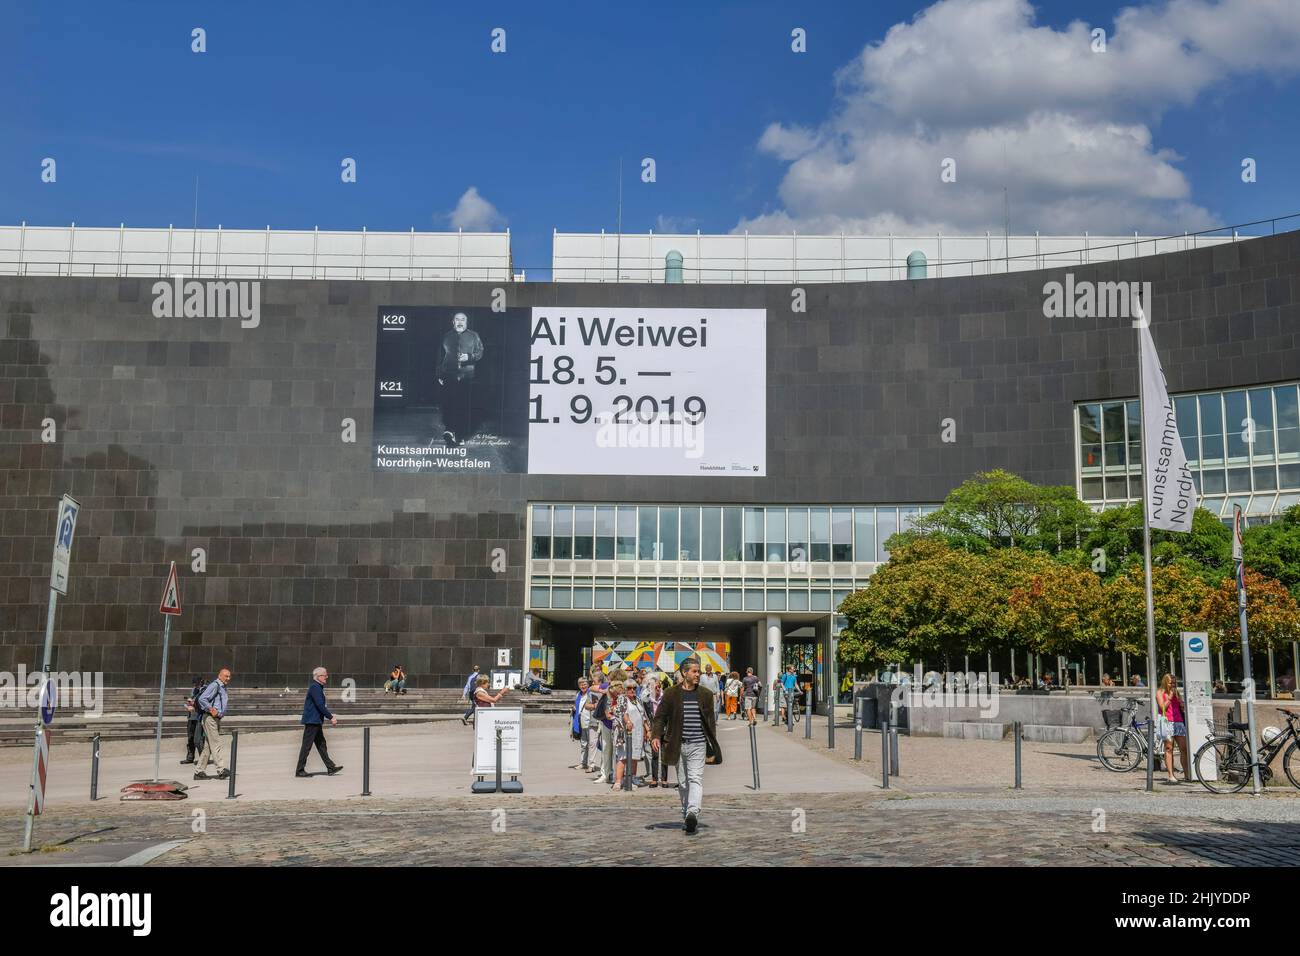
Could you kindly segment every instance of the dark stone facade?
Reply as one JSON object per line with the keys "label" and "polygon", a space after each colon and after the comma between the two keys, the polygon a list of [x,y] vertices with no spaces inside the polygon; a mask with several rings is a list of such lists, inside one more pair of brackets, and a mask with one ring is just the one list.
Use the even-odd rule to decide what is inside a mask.
{"label": "dark stone facade", "polygon": [[[0,277],[0,671],[39,665],[56,502],[66,490],[84,505],[73,554],[70,592],[58,607],[55,664],[61,670],[103,671],[109,685],[154,683],[159,672],[161,619],[156,610],[168,561],[181,566],[185,612],[174,635],[170,670],[177,680],[227,664],[243,686],[299,684],[317,663],[366,685],[400,659],[419,685],[456,686],[472,662],[489,663],[486,647],[519,645],[524,604],[525,506],[528,500],[862,503],[935,502],[972,472],[1000,466],[1037,482],[1074,483],[1073,402],[1136,395],[1136,336],[1126,320],[1044,319],[1042,285],[1067,269],[985,277],[806,285],[807,312],[791,313],[791,286],[511,284],[509,305],[728,306],[768,309],[768,477],[402,476],[372,471],[370,438],[376,310],[379,305],[487,305],[494,286],[480,283],[264,281],[260,327],[243,329],[236,319],[154,319],[150,279]],[[1070,269],[1077,280],[1153,282],[1153,331],[1174,391],[1300,379],[1300,232],[1207,249]],[[509,556],[506,574],[491,571],[491,552],[500,546]],[[191,550],[206,548],[207,573],[190,572]],[[342,419],[356,419],[356,443],[341,442]],[[945,418],[956,420],[957,442],[940,441]],[[40,441],[46,417],[58,425],[57,442]]]}

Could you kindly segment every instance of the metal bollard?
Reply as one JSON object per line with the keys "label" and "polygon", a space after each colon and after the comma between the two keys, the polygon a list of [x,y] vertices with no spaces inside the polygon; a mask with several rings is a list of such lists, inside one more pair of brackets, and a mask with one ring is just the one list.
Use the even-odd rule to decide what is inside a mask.
{"label": "metal bollard", "polygon": [[813,698],[811,688],[806,692],[805,699],[805,706],[803,715],[803,719],[805,724],[805,739],[812,739],[812,704]]}
{"label": "metal bollard", "polygon": [[1017,721],[1013,724],[1014,742],[1015,766],[1015,784],[1014,789],[1022,789],[1022,727],[1021,722]]}
{"label": "metal bollard", "polygon": [[835,701],[832,697],[828,704],[827,746],[833,751],[835,748]]}
{"label": "metal bollard", "polygon": [[370,780],[370,751],[371,729],[368,725],[363,732],[363,787],[362,796],[371,796],[369,784]]}
{"label": "metal bollard", "polygon": [[760,775],[757,748],[756,724],[751,723],[749,728],[750,736],[752,768],[753,772],[754,788],[757,792],[760,788]]}
{"label": "metal bollard", "polygon": [[783,695],[783,699],[785,704],[787,732],[792,734],[793,730],[793,695]]}
{"label": "metal bollard", "polygon": [[235,799],[238,738],[238,730],[232,732],[232,742],[230,770],[227,799]]}
{"label": "metal bollard", "polygon": [[92,758],[90,788],[90,798],[92,802],[98,800],[98,781],[101,745],[101,736],[97,733],[92,740]]}
{"label": "metal bollard", "polygon": [[854,760],[862,760],[862,719],[861,706],[862,698],[856,698],[854,701]]}
{"label": "metal bollard", "polygon": [[890,772],[891,776],[899,777],[899,742],[898,738],[899,734],[898,730],[895,726],[890,733],[890,764],[891,768]]}
{"label": "metal bollard", "polygon": [[889,730],[888,721],[886,720],[881,723],[881,732],[882,786],[883,789],[889,789],[890,754],[889,756]]}
{"label": "metal bollard", "polygon": [[496,760],[495,775],[495,792],[502,792],[502,729],[498,726],[495,733],[495,756]]}

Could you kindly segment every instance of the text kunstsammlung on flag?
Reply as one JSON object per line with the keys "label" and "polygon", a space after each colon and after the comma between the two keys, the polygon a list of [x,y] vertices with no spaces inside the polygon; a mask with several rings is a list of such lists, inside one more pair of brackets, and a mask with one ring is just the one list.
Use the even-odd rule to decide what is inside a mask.
{"label": "text kunstsammlung on flag", "polygon": [[1178,433],[1174,405],[1168,394],[1165,378],[1148,324],[1144,321],[1139,329],[1140,341],[1143,406],[1142,438],[1145,448],[1146,472],[1144,476],[1145,504],[1151,528],[1190,533],[1197,500],[1197,493]]}

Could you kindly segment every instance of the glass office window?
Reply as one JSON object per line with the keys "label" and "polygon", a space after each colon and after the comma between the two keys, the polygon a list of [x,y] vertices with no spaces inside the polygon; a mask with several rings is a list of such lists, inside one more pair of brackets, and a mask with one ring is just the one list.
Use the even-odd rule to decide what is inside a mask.
{"label": "glass office window", "polygon": [[580,560],[590,560],[594,558],[595,524],[595,511],[593,506],[575,506],[574,513],[574,558]]}
{"label": "glass office window", "polygon": [[854,560],[861,562],[876,560],[875,545],[875,508],[855,508],[854,513],[854,523],[855,543]]}
{"label": "glass office window", "polygon": [[679,560],[679,509],[675,507],[660,507],[659,512],[659,557],[663,560]]}
{"label": "glass office window", "polygon": [[760,578],[744,578],[744,609],[760,611],[765,609],[764,581]]}
{"label": "glass office window", "polygon": [[545,576],[533,576],[530,585],[530,606],[537,608],[550,608],[550,595],[549,578]]}
{"label": "glass office window", "polygon": [[682,507],[681,511],[680,536],[680,549],[682,553],[682,560],[696,561],[701,559],[700,542],[700,507]]}
{"label": "glass office window", "polygon": [[596,526],[596,559],[601,560],[613,560],[615,556],[616,509],[612,506],[597,506],[595,522]]}
{"label": "glass office window", "polygon": [[806,562],[810,560],[809,543],[809,514],[807,508],[787,508],[789,552],[789,561],[794,562]]}
{"label": "glass office window", "polygon": [[900,530],[905,531],[912,530],[913,526],[920,516],[920,508],[913,506],[905,506],[899,508],[900,518]]}
{"label": "glass office window", "polygon": [[551,607],[558,609],[567,609],[572,607],[572,591],[570,579],[557,577],[553,581],[551,592]]}
{"label": "glass office window", "polygon": [[721,507],[702,507],[701,558],[706,561],[717,561],[721,559]]}
{"label": "glass office window", "polygon": [[547,559],[551,557],[551,539],[552,513],[550,505],[534,505],[532,509],[532,558],[537,559]]}
{"label": "glass office window", "polygon": [[1247,464],[1250,444],[1246,441],[1247,435],[1247,411],[1246,394],[1242,389],[1223,393],[1227,457],[1229,466]]}
{"label": "glass office window", "polygon": [[588,576],[575,576],[573,583],[573,608],[579,608],[588,609],[593,607],[593,579]]}
{"label": "glass office window", "polygon": [[1274,423],[1272,389],[1268,388],[1248,390],[1249,417],[1254,426],[1254,440],[1250,448],[1252,461],[1256,464],[1272,460],[1275,453],[1274,436]]}
{"label": "glass office window", "polygon": [[654,560],[657,556],[657,528],[658,508],[654,506],[639,506],[638,511],[638,546],[637,557],[642,560]]}
{"label": "glass office window", "polygon": [[722,561],[737,561],[742,560],[742,507],[727,507],[723,509],[722,528]]}
{"label": "glass office window", "polygon": [[814,562],[826,562],[831,560],[830,523],[830,508],[811,508],[810,513],[810,540],[811,547],[810,560]]}
{"label": "glass office window", "polygon": [[1101,410],[1100,404],[1079,405],[1079,423],[1080,461],[1084,475],[1093,474],[1100,474],[1102,463]]}
{"label": "glass office window", "polygon": [[1128,448],[1127,459],[1127,465],[1140,471],[1141,465],[1141,419],[1139,402],[1135,401],[1126,402],[1126,419]]}
{"label": "glass office window", "polygon": [[659,580],[658,587],[659,610],[678,610],[678,598],[677,577],[666,577]]}
{"label": "glass office window", "polygon": [[788,582],[784,579],[768,579],[766,583],[766,610],[787,610],[787,589]]}
{"label": "glass office window", "polygon": [[698,576],[683,576],[680,582],[680,610],[700,610],[700,580]]}
{"label": "glass office window", "polygon": [[1112,469],[1122,469],[1126,468],[1125,407],[1123,402],[1104,403],[1102,410],[1103,424],[1104,463],[1108,471]]}
{"label": "glass office window", "polygon": [[792,586],[787,593],[789,611],[808,611],[810,606],[809,592],[806,587],[801,588]]}
{"label": "glass office window", "polygon": [[853,512],[851,508],[833,508],[831,515],[832,560],[839,562],[852,561],[853,545]]}
{"label": "glass office window", "polygon": [[893,508],[881,507],[876,509],[877,521],[877,538],[878,542],[877,561],[888,561],[889,554],[885,546],[888,539],[898,531],[898,523],[897,510]]}
{"label": "glass office window", "polygon": [[814,587],[811,592],[811,605],[810,609],[814,611],[833,611],[831,591],[828,589],[821,589]]}
{"label": "glass office window", "polygon": [[573,507],[556,505],[553,511],[553,557],[557,559],[571,559],[573,555]]}
{"label": "glass office window", "polygon": [[651,578],[637,578],[637,609],[657,609],[657,605],[655,580]]}
{"label": "glass office window", "polygon": [[766,560],[770,562],[782,562],[786,560],[786,508],[768,508],[766,512]]}
{"label": "glass office window", "polygon": [[[1199,464],[1199,454],[1197,404],[1194,397],[1187,396],[1174,399],[1178,431],[1185,456],[1195,476]],[[1136,461],[1140,465],[1140,456]]]}
{"label": "glass office window", "polygon": [[1300,407],[1297,402],[1297,389],[1295,385],[1277,387],[1273,389],[1276,408],[1277,454],[1280,461],[1292,461],[1300,459]]}
{"label": "glass office window", "polygon": [[598,609],[613,609],[615,605],[614,594],[614,579],[610,577],[596,577],[595,584],[594,607]]}
{"label": "glass office window", "polygon": [[764,509],[755,507],[745,507],[744,512],[744,560],[756,562],[764,560]]}
{"label": "glass office window", "polygon": [[616,609],[635,609],[636,603],[636,590],[631,581],[627,579],[620,579],[616,591]]}
{"label": "glass office window", "polygon": [[725,578],[723,584],[723,610],[743,610],[741,579],[737,578]]}
{"label": "glass office window", "polygon": [[722,606],[721,578],[717,577],[703,577],[701,592],[701,610],[720,610]]}
{"label": "glass office window", "polygon": [[619,506],[617,514],[616,556],[618,560],[633,560],[636,556],[636,529],[637,517],[636,508],[632,506]]}

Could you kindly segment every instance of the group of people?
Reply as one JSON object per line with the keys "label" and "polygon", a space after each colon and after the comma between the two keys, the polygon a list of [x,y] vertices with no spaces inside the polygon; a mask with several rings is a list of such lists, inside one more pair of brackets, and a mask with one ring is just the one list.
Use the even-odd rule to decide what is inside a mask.
{"label": "group of people", "polygon": [[[650,668],[640,673],[617,666],[607,674],[599,667],[593,667],[588,678],[581,678],[571,713],[570,733],[579,746],[579,761],[570,767],[592,774],[594,783],[609,785],[616,793],[638,787],[678,789],[685,832],[696,833],[703,799],[703,769],[706,763],[720,764],[723,756],[715,734],[721,696],[708,685],[720,686],[711,666],[702,674],[698,659],[691,657],[681,663],[675,681],[664,673]],[[668,784],[668,767],[676,768],[676,783]],[[638,764],[648,772],[647,777],[638,776]]]}
{"label": "group of people", "polygon": [[[1121,683],[1114,680],[1109,673],[1103,673],[1100,686],[1109,687],[1121,686]],[[1129,680],[1129,686],[1134,687],[1146,687],[1145,683],[1139,674],[1133,674]]]}
{"label": "group of people", "polygon": [[[232,676],[229,668],[224,667],[219,670],[215,679],[209,682],[196,675],[184,706],[188,714],[186,757],[179,763],[196,765],[194,780],[226,779],[231,776],[219,727],[229,707],[228,687]],[[344,768],[331,760],[322,726],[327,720],[331,726],[337,725],[337,720],[329,709],[324,696],[324,686],[328,681],[328,670],[322,666],[314,669],[308,688],[300,722],[304,726],[295,777],[311,777],[304,767],[313,745],[322,759],[328,775],[334,775]],[[217,774],[209,775],[206,770],[210,765],[216,768]]]}

